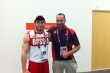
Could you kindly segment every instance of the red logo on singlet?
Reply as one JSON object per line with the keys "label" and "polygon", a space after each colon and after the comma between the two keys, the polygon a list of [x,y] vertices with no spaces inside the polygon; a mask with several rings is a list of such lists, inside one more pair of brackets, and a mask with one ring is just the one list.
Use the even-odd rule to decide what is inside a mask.
{"label": "red logo on singlet", "polygon": [[36,38],[38,39],[32,39],[32,45],[39,45],[37,44],[41,45],[45,45],[46,43],[46,46],[49,42],[48,38],[40,37]]}

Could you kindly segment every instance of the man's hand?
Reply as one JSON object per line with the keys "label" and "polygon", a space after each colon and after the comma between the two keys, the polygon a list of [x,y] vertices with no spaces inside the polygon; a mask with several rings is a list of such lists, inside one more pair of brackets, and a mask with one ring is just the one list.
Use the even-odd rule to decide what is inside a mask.
{"label": "man's hand", "polygon": [[67,58],[69,56],[69,52],[62,50],[61,53],[62,51],[62,56],[63,58]]}
{"label": "man's hand", "polygon": [[27,70],[22,73],[32,73]]}

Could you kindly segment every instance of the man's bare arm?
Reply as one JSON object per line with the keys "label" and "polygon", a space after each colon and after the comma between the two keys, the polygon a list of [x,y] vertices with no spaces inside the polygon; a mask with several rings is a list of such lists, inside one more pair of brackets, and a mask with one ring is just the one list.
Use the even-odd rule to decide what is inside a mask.
{"label": "man's bare arm", "polygon": [[49,32],[49,42],[52,42],[51,34]]}
{"label": "man's bare arm", "polygon": [[23,39],[22,48],[21,60],[23,73],[28,69],[26,69],[27,57],[29,49],[29,36],[30,35],[26,34]]}
{"label": "man's bare arm", "polygon": [[66,58],[74,53],[75,53],[80,49],[80,45],[79,45],[75,47],[70,51],[69,52],[63,51],[62,52],[62,57],[65,58]]}
{"label": "man's bare arm", "polygon": [[70,51],[69,50],[69,55],[70,55],[77,52],[79,49],[80,51],[80,45],[79,45],[75,47]]}

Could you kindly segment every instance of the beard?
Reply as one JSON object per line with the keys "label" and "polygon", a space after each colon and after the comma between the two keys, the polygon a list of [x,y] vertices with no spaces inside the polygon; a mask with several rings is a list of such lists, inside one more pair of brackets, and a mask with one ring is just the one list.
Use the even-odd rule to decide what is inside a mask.
{"label": "beard", "polygon": [[57,24],[58,29],[63,29],[63,28],[65,24],[61,23],[63,24]]}
{"label": "beard", "polygon": [[36,30],[39,31],[43,31],[45,29],[43,27],[39,28],[36,27]]}

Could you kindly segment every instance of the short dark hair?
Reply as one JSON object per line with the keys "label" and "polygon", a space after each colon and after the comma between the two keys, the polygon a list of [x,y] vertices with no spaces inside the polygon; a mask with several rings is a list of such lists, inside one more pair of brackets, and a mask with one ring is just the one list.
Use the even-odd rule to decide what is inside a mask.
{"label": "short dark hair", "polygon": [[61,13],[56,14],[59,15],[63,15],[64,17],[65,20],[66,18],[65,14]]}
{"label": "short dark hair", "polygon": [[35,24],[37,20],[44,20],[45,22],[45,18],[42,16],[40,15],[36,17],[34,21]]}

